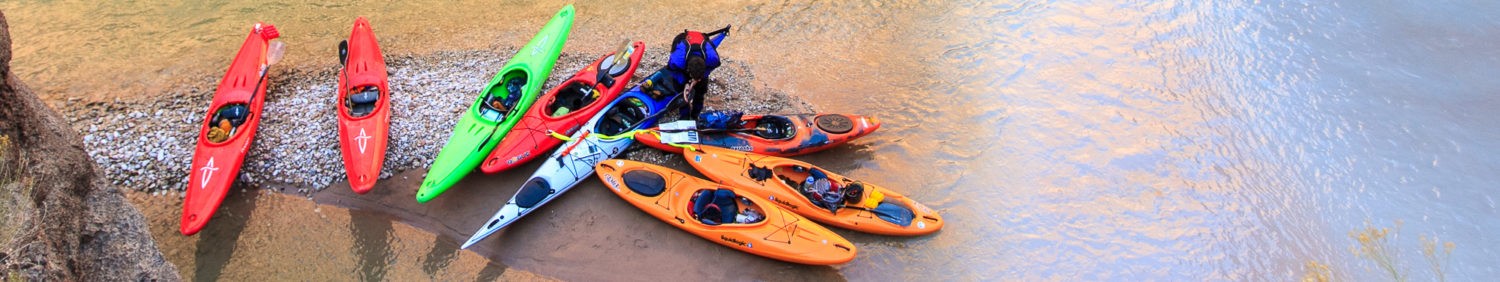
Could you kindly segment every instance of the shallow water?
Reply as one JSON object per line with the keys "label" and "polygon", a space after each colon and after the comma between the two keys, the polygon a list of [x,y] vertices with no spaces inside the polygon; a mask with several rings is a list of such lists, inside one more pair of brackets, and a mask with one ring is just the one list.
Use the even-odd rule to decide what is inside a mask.
{"label": "shallow water", "polygon": [[[1500,182],[1500,132],[1491,109],[1500,107],[1500,1],[1373,2],[1035,1],[958,1],[933,5],[916,1],[800,2],[676,1],[651,3],[577,2],[579,20],[566,50],[605,50],[627,36],[657,47],[683,28],[710,30],[728,23],[736,27],[721,53],[747,63],[760,82],[810,101],[818,110],[879,116],[885,128],[846,147],[805,158],[853,177],[891,187],[942,211],[949,224],[939,234],[905,239],[843,232],[861,251],[854,262],[831,268],[784,265],[736,253],[663,226],[592,186],[580,187],[541,212],[503,234],[497,264],[559,278],[619,277],[618,271],[557,267],[628,260],[610,253],[667,260],[742,263],[755,274],[714,268],[725,264],[701,263],[692,271],[637,270],[624,273],[648,277],[723,276],[777,280],[833,274],[854,280],[973,279],[1135,280],[1152,278],[1289,280],[1303,277],[1308,261],[1328,265],[1334,276],[1357,281],[1380,279],[1382,270],[1348,251],[1358,245],[1348,233],[1366,226],[1401,226],[1391,245],[1413,279],[1434,277],[1420,251],[1419,234],[1457,245],[1445,272],[1448,278],[1479,279],[1500,275],[1500,243],[1488,235],[1500,230],[1493,190]],[[329,64],[354,15],[369,16],[388,54],[491,47],[525,41],[561,3],[496,4],[484,1],[305,4],[292,1],[172,3],[59,1],[1,3],[15,38],[15,72],[56,105],[69,97],[137,99],[180,84],[214,80],[255,19],[277,24],[289,46],[288,64]],[[484,265],[467,252],[432,251],[465,235],[494,208],[445,208],[481,215],[453,217],[449,242],[418,230],[441,230],[417,219],[427,212],[348,211],[275,194],[259,196],[253,191],[229,196],[254,214],[215,220],[217,224],[255,226],[185,238],[175,234],[176,208],[144,208],[170,258],[191,277],[358,277],[382,266],[457,259],[465,263],[435,264],[424,274],[465,280]],[[602,254],[569,249],[563,240],[517,243],[505,238],[549,238],[638,238],[654,251],[608,246]],[[471,187],[503,187],[488,193],[507,198],[527,171],[469,180]],[[226,239],[263,243],[219,255],[188,241],[221,242]],[[602,234],[569,221],[592,212],[611,229]],[[297,222],[320,215],[307,207],[348,217],[296,229]],[[289,255],[299,257],[292,273],[259,266]],[[361,208],[338,197],[318,195],[319,202]],[[158,197],[137,203],[171,206],[176,200]],[[226,274],[197,276],[213,267]]]}

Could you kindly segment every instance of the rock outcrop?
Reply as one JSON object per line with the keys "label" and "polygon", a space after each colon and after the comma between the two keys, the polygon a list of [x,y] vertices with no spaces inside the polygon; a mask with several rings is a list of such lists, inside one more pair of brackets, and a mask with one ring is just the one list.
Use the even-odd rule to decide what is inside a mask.
{"label": "rock outcrop", "polygon": [[55,111],[31,92],[11,71],[11,40],[4,14],[0,12],[0,192],[0,238],[4,244],[0,252],[0,278],[9,281],[16,279],[54,281],[125,281],[180,280],[175,266],[165,260],[150,234],[145,219],[118,189],[107,184],[85,150],[79,134]]}

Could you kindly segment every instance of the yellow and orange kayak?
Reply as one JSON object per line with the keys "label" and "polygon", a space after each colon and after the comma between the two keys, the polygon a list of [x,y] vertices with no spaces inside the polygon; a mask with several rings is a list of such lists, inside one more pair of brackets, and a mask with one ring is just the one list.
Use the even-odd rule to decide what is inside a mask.
{"label": "yellow and orange kayak", "polygon": [[788,262],[816,265],[828,265],[844,263],[852,260],[857,251],[854,245],[837,234],[792,212],[784,210],[763,198],[739,193],[742,189],[728,187],[664,167],[633,161],[614,159],[601,162],[596,167],[596,173],[611,190],[628,202],[655,217],[698,236],[731,248],[753,254]]}
{"label": "yellow and orange kayak", "polygon": [[[937,212],[909,198],[883,187],[851,179],[816,167],[807,163],[790,159],[743,152],[716,147],[694,146],[695,150],[685,150],[684,155],[689,163],[706,176],[724,185],[743,188],[749,192],[771,201],[782,208],[792,211],[816,221],[847,229],[877,234],[906,236],[921,235],[935,232],[943,227],[944,222]],[[816,205],[802,190],[802,183],[812,175],[820,175],[849,193],[835,204]]]}

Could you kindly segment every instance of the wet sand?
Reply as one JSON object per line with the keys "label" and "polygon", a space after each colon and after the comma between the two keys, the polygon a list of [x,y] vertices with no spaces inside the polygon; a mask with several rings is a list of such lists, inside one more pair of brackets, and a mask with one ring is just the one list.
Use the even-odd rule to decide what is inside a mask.
{"label": "wet sand", "polygon": [[551,279],[531,272],[515,270],[470,252],[462,252],[450,241],[380,214],[347,210],[268,190],[236,190],[226,198],[215,219],[196,236],[182,236],[175,231],[182,202],[174,197],[154,196],[140,192],[127,192],[129,199],[146,214],[155,240],[169,261],[175,264],[185,280],[200,281],[225,280],[350,280],[354,279],[408,281],[423,280],[542,281]]}

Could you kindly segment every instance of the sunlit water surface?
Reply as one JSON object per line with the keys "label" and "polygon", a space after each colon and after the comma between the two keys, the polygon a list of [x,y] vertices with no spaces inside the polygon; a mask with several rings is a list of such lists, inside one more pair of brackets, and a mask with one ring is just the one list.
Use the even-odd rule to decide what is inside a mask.
{"label": "sunlit water surface", "polygon": [[[840,1],[753,3],[737,1],[667,1],[656,3],[577,1],[579,16],[568,50],[604,50],[625,36],[659,46],[682,29],[706,30],[733,23],[733,39],[721,52],[747,63],[764,85],[792,93],[825,111],[879,116],[886,124],[882,131],[854,142],[856,150],[835,150],[809,159],[902,192],[941,211],[949,224],[935,236],[896,238],[841,232],[860,246],[860,256],[836,270],[852,280],[1000,279],[1131,280],[1150,278],[1289,280],[1303,277],[1308,261],[1327,265],[1335,277],[1364,282],[1385,275],[1372,262],[1352,254],[1351,230],[1402,223],[1391,245],[1410,277],[1424,281],[1436,275],[1420,251],[1419,234],[1455,244],[1446,277],[1482,280],[1500,275],[1494,232],[1500,232],[1494,189],[1500,188],[1500,127],[1495,124],[1500,100],[1500,1],[1349,2],[1245,1],[957,1]],[[327,64],[356,14],[370,17],[388,54],[483,48],[522,43],[561,2],[511,4],[470,1],[305,4],[297,1],[166,3],[170,2],[8,1],[1,3],[15,36],[16,72],[55,105],[71,97],[96,100],[145,98],[191,79],[218,76],[249,24],[260,19],[280,26],[291,64]],[[368,275],[371,265],[427,261],[443,242],[379,218],[380,212],[335,212],[337,230],[244,227],[241,241],[301,234],[296,244],[243,248],[222,260],[260,262],[309,272],[287,272],[258,264],[218,263],[222,277],[301,277],[317,272]],[[248,224],[285,223],[315,216],[294,197],[248,198],[281,219],[249,220]],[[167,238],[162,246],[182,270],[202,273],[203,249]],[[431,277],[472,277],[485,263],[432,264]],[[175,229],[176,210],[145,208],[157,228]],[[280,264],[270,257],[294,254],[316,258]]]}

